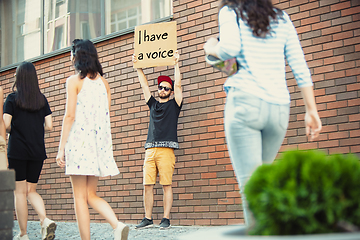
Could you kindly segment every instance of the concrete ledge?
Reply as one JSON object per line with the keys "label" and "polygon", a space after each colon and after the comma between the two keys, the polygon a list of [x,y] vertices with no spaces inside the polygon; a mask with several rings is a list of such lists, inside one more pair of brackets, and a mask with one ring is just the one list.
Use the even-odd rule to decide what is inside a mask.
{"label": "concrete ledge", "polygon": [[13,231],[3,230],[0,229],[0,240],[11,240],[13,239],[12,232]]}
{"label": "concrete ledge", "polygon": [[0,170],[0,191],[14,191],[15,189],[15,171],[10,169],[11,170]]}
{"label": "concrete ledge", "polygon": [[231,240],[235,239],[240,240],[341,240],[360,240],[360,232],[350,233],[344,233],[322,234],[294,235],[272,236],[254,236],[246,235],[246,227],[243,225],[231,225],[229,226],[213,227],[198,231],[194,233],[189,234],[179,237],[179,240],[204,240],[202,239],[211,240]]}
{"label": "concrete ledge", "polygon": [[9,211],[0,211],[0,230],[10,229],[12,233],[13,223],[14,219],[13,210]]}
{"label": "concrete ledge", "polygon": [[1,191],[0,189],[0,211],[9,210],[13,211],[12,210],[14,209],[14,195],[13,190]]}
{"label": "concrete ledge", "polygon": [[14,224],[13,220],[14,200],[14,194],[13,192],[15,188],[15,174],[14,170],[0,170],[0,240],[11,240],[13,236],[12,229]]}

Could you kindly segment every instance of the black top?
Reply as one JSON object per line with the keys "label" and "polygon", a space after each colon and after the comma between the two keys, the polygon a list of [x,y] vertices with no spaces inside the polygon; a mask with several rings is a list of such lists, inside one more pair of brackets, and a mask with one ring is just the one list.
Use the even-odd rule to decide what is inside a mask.
{"label": "black top", "polygon": [[12,93],[8,95],[8,96],[4,104],[4,112],[12,116],[11,125],[11,130],[8,143],[8,150],[7,154],[9,158],[21,160],[37,160],[42,161],[47,158],[45,149],[44,136],[44,128],[45,116],[52,114],[48,102],[44,96],[45,100],[45,104],[40,110],[36,111],[31,111],[25,110],[16,105],[15,101],[16,93]]}
{"label": "black top", "polygon": [[150,148],[158,147],[179,148],[178,140],[177,135],[177,131],[178,117],[182,106],[182,102],[179,107],[174,98],[164,103],[160,103],[152,95],[147,103],[150,109],[150,119],[148,131],[147,140],[145,145],[145,149]]}

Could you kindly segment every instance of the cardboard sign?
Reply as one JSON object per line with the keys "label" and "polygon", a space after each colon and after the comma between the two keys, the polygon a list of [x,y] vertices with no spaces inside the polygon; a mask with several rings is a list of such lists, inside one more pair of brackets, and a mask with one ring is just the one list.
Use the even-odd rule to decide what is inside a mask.
{"label": "cardboard sign", "polygon": [[135,26],[134,43],[134,53],[138,61],[134,63],[134,68],[140,68],[160,66],[167,66],[175,64],[174,53],[177,49],[177,42],[176,21],[161,23]]}

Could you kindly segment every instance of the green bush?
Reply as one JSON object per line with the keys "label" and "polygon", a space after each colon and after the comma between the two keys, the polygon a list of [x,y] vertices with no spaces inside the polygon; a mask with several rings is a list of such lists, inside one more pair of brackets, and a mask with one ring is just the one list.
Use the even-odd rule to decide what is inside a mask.
{"label": "green bush", "polygon": [[284,235],[305,234],[339,232],[343,231],[337,226],[340,221],[360,227],[360,161],[355,155],[326,155],[319,151],[302,151],[296,150],[284,153],[279,160],[270,165],[263,165],[257,168],[245,186],[245,193],[251,209],[256,220],[256,224],[249,233],[255,235]]}

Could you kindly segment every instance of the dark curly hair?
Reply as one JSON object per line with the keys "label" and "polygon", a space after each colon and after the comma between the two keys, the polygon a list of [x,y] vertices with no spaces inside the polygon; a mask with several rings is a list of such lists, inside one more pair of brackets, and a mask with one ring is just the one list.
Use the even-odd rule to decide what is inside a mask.
{"label": "dark curly hair", "polygon": [[16,94],[15,101],[16,105],[23,109],[30,111],[35,111],[39,110],[44,106],[46,102],[45,97],[41,92],[39,86],[38,79],[35,67],[31,62],[24,61],[17,67],[16,72],[15,81],[13,85],[12,89]]}
{"label": "dark curly hair", "polygon": [[72,50],[71,50],[74,57],[73,63],[75,68],[79,73],[81,79],[85,78],[89,73],[91,78],[95,78],[98,72],[101,76],[103,76],[103,72],[102,67],[99,61],[97,51],[94,45],[90,40],[76,39],[72,41]]}
{"label": "dark curly hair", "polygon": [[235,10],[240,16],[242,20],[246,22],[252,30],[254,36],[263,38],[270,34],[271,34],[270,24],[271,20],[277,20],[277,16],[281,18],[283,14],[282,10],[275,8],[270,0],[221,0],[219,7],[227,6],[230,8]]}

